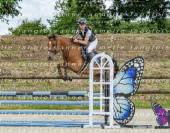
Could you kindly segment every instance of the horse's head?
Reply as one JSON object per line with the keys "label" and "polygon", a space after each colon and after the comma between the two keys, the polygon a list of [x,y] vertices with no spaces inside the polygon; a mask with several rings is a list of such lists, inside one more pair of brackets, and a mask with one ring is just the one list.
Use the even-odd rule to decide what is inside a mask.
{"label": "horse's head", "polygon": [[57,45],[57,37],[55,35],[52,35],[48,36],[49,41],[48,42],[48,60],[53,60],[53,58],[56,54],[57,52],[58,54],[59,49]]}

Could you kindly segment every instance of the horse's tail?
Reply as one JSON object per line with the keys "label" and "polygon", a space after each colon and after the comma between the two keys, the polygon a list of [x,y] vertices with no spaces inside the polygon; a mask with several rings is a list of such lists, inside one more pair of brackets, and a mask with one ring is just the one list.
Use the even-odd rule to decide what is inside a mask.
{"label": "horse's tail", "polygon": [[117,62],[113,56],[112,60],[114,64],[114,71],[115,69],[114,76],[115,76],[119,70],[119,67]]}

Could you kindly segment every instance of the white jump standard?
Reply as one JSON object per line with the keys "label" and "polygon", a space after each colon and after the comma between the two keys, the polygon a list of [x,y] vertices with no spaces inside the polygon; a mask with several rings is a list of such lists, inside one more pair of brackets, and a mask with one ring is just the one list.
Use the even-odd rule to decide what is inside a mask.
{"label": "white jump standard", "polygon": [[[93,58],[90,63],[90,67],[89,84],[89,125],[85,125],[84,127],[96,127],[96,125],[94,125],[94,117],[92,116],[97,115],[108,116],[109,120],[108,125],[104,125],[104,128],[115,128],[114,124],[113,115],[113,105],[114,97],[113,99],[114,94],[113,89],[114,68],[114,64],[113,63],[112,58],[104,53],[100,53],[93,57]],[[94,87],[95,85],[99,85],[99,96],[94,96]],[[96,71],[99,70],[100,78],[99,76],[99,81],[95,81],[94,72]],[[96,101],[94,100],[99,100],[99,110],[94,110],[94,104]],[[106,106],[108,106],[102,102],[106,102],[104,101],[108,100],[108,102],[109,110],[106,110]],[[107,88],[108,96],[105,94],[106,90]]]}

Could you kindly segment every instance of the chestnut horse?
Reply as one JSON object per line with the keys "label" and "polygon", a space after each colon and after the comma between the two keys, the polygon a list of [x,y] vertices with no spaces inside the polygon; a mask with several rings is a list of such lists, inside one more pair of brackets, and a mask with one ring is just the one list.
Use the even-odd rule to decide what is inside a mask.
{"label": "chestnut horse", "polygon": [[[82,69],[86,62],[82,56],[81,51],[81,44],[75,43],[73,42],[73,38],[71,38],[65,37],[52,35],[47,38],[49,39],[48,46],[48,60],[52,60],[56,53],[61,52],[62,54],[63,60],[63,64],[58,64],[57,66],[59,75],[63,77],[64,80],[71,80],[69,76],[68,78],[67,71],[68,70],[70,70],[78,74],[88,74],[88,70],[83,70],[82,72]],[[113,60],[115,64],[115,67],[116,73],[118,69],[117,64],[115,60]],[[64,69],[64,74],[63,76],[62,69]]]}

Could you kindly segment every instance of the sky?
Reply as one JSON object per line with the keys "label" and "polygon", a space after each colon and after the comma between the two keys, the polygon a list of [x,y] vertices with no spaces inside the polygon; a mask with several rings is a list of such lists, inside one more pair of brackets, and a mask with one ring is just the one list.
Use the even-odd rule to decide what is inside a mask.
{"label": "sky", "polygon": [[[8,28],[15,27],[16,27],[21,24],[22,20],[26,19],[31,20],[39,19],[40,18],[42,19],[42,23],[46,24],[48,26],[47,18],[48,19],[52,19],[55,14],[55,9],[54,11],[55,2],[58,0],[24,0],[18,4],[23,8],[19,11],[23,14],[13,18],[9,18],[9,24],[4,23],[6,22],[1,22],[0,20],[0,35],[4,35],[9,34]],[[107,8],[108,6],[109,8],[110,3],[111,5],[111,0],[107,0],[105,3]]]}
{"label": "sky", "polygon": [[15,27],[21,24],[22,20],[26,19],[31,20],[37,19],[41,18],[43,23],[46,24],[48,24],[47,19],[52,19],[55,14],[54,5],[55,7],[55,1],[57,0],[23,0],[19,5],[23,8],[19,11],[23,14],[13,18],[9,18],[9,25],[4,22],[1,22],[0,20],[0,35],[10,34],[9,33],[8,28],[11,27]]}

